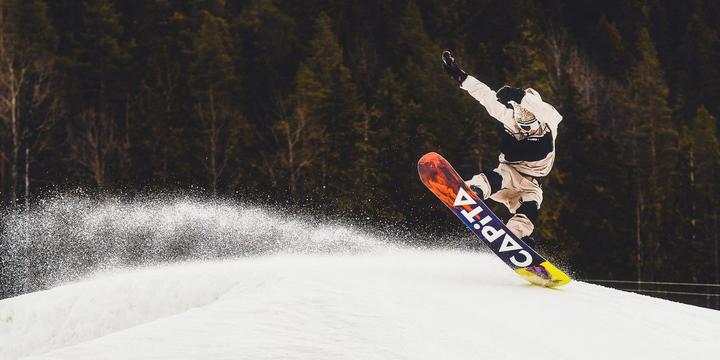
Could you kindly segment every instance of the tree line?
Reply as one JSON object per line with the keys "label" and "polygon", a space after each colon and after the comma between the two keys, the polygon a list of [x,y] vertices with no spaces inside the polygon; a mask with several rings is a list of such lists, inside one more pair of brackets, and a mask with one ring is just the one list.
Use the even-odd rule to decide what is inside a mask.
{"label": "tree line", "polygon": [[102,192],[138,192],[193,188],[214,196],[249,197],[318,207],[351,218],[445,230],[457,225],[416,179],[415,163],[422,154],[435,150],[446,156],[465,178],[497,164],[499,124],[442,72],[439,56],[444,49],[454,50],[461,66],[493,88],[506,84],[536,89],[565,116],[559,131],[556,168],[543,182],[545,197],[537,233],[547,248],[587,277],[720,283],[718,201],[720,81],[719,3],[708,1],[633,0],[628,1],[430,0],[353,1],[205,0],[0,0],[0,199],[5,208],[30,207],[49,190],[80,186]]}

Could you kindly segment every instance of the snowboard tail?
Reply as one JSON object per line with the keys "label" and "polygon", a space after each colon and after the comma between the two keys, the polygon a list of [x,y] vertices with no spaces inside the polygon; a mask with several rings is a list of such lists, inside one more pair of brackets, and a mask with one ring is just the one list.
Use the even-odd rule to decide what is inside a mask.
{"label": "snowboard tail", "polygon": [[533,284],[549,287],[557,287],[569,283],[571,278],[541,256],[537,252],[514,235],[505,225],[465,183],[453,168],[450,163],[437,153],[432,152],[423,156],[418,163],[418,170],[421,180],[430,191],[434,194],[484,243],[504,262],[519,275]]}

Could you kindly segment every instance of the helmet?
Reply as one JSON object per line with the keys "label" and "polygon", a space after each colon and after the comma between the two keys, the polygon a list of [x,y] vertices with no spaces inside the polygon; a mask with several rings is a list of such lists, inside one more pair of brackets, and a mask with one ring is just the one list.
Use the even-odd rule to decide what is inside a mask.
{"label": "helmet", "polygon": [[510,101],[510,103],[513,108],[513,118],[520,129],[522,133],[526,134],[533,131],[538,129],[541,126],[535,115],[514,101]]}

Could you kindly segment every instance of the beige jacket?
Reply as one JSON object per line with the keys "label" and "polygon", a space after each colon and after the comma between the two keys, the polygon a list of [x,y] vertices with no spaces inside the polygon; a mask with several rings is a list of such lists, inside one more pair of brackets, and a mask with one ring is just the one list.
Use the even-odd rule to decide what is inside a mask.
{"label": "beige jacket", "polygon": [[472,76],[468,76],[462,84],[461,88],[467,91],[487,109],[488,113],[503,124],[505,132],[503,136],[499,159],[501,163],[511,166],[523,175],[534,177],[544,177],[551,171],[555,158],[555,142],[558,132],[558,126],[563,118],[554,107],[544,102],[536,90],[528,88],[520,106],[533,113],[541,124],[540,131],[529,136],[522,134],[513,117],[514,110],[508,108],[497,100],[496,93],[486,85]]}

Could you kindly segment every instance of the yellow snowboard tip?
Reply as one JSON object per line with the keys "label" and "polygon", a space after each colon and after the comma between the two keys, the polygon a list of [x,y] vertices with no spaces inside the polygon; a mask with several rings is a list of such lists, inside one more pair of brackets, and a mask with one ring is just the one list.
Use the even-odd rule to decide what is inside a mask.
{"label": "yellow snowboard tip", "polygon": [[546,260],[539,265],[533,268],[524,268],[516,269],[515,272],[533,284],[548,287],[557,287],[562,286],[570,282],[571,278]]}

